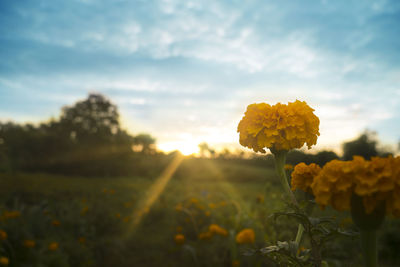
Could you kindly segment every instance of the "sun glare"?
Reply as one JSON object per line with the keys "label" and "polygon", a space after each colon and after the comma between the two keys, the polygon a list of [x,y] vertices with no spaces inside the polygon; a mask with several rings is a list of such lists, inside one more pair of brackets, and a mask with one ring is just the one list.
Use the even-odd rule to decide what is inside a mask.
{"label": "sun glare", "polygon": [[170,152],[176,150],[180,151],[183,155],[187,155],[196,154],[199,152],[198,142],[194,140],[186,140],[182,141],[162,143],[158,145],[159,149],[165,152]]}

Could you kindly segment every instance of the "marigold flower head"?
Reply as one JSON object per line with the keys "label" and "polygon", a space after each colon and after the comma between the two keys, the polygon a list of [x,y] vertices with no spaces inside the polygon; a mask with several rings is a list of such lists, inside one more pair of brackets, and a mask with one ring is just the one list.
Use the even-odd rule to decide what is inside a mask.
{"label": "marigold flower head", "polygon": [[174,240],[177,245],[183,245],[185,242],[185,236],[182,234],[177,234],[174,236]]}
{"label": "marigold flower head", "polygon": [[54,251],[58,249],[59,248],[59,244],[57,242],[53,242],[49,244],[48,248],[50,251]]}
{"label": "marigold flower head", "polygon": [[255,242],[255,234],[253,229],[247,228],[239,232],[236,236],[236,242],[239,244],[251,244]]}
{"label": "marigold flower head", "polygon": [[0,240],[6,240],[8,236],[6,232],[2,230],[0,230]]}
{"label": "marigold flower head", "polygon": [[7,257],[1,256],[0,259],[0,264],[4,266],[10,265],[9,264],[9,259]]}
{"label": "marigold flower head", "polygon": [[306,165],[306,164],[302,162],[295,166],[295,167],[291,175],[292,179],[291,180],[291,187],[292,191],[295,191],[296,189],[300,189],[305,192],[312,193],[311,186],[315,176],[317,176],[321,170],[321,169],[317,164],[311,163],[310,165]]}
{"label": "marigold flower head", "polygon": [[212,238],[213,234],[209,231],[205,232],[203,232],[199,233],[198,238],[201,240],[210,240]]}
{"label": "marigold flower head", "polygon": [[34,240],[24,240],[23,242],[23,246],[28,248],[32,248],[35,247],[36,244]]}
{"label": "marigold flower head", "polygon": [[227,230],[225,230],[225,229],[221,227],[216,224],[211,224],[209,227],[209,231],[210,233],[219,235],[223,236],[227,236],[228,234]]}
{"label": "marigold flower head", "polygon": [[[384,158],[374,157],[370,160],[366,160],[359,156],[354,156],[353,160],[347,161],[333,160],[327,163],[317,175],[315,175],[311,186],[312,192],[315,197],[316,202],[322,207],[329,205],[338,210],[349,210],[351,205],[351,198],[353,194],[361,197],[366,214],[371,214],[380,203],[385,203],[386,207],[386,213],[400,218],[400,157],[395,158],[391,157]],[[294,179],[294,183],[299,182]],[[304,189],[298,186],[302,191]]]}
{"label": "marigold flower head", "polygon": [[3,216],[5,217],[3,218],[9,219],[13,219],[21,216],[21,213],[18,211],[4,211]]}
{"label": "marigold flower head", "polygon": [[338,160],[332,160],[326,164],[315,178],[311,185],[312,191],[315,197],[316,202],[323,208],[328,205],[330,205],[334,208],[340,211],[350,209],[350,201],[352,193],[353,179],[353,175],[351,165],[352,163]]}
{"label": "marigold flower head", "polygon": [[277,151],[282,150],[288,150],[296,148],[301,148],[305,143],[309,148],[316,144],[319,133],[319,118],[312,112],[315,110],[308,106],[307,103],[297,100],[294,102],[289,102],[287,105],[279,103],[272,106],[266,103],[252,104],[248,106],[244,116],[239,123],[237,131],[240,135],[239,140],[240,144],[257,152],[266,153],[265,148],[273,149]]}

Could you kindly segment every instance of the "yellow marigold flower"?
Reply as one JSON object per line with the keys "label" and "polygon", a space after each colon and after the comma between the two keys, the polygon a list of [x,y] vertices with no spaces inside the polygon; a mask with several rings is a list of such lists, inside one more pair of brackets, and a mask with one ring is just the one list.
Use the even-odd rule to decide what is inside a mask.
{"label": "yellow marigold flower", "polygon": [[82,216],[87,214],[89,208],[87,207],[83,207],[80,213],[81,213]]}
{"label": "yellow marigold flower", "polygon": [[239,232],[236,236],[236,242],[239,244],[251,244],[255,242],[255,234],[253,229],[247,228]]}
{"label": "yellow marigold flower", "polygon": [[311,185],[312,191],[315,197],[316,202],[323,208],[328,205],[330,205],[334,208],[340,211],[343,210],[350,210],[350,201],[352,193],[353,179],[353,174],[352,169],[351,162],[342,161],[338,160],[332,160],[326,164],[315,178]]}
{"label": "yellow marigold flower", "polygon": [[8,236],[6,232],[2,230],[0,230],[0,240],[6,240]]}
{"label": "yellow marigold flower", "polygon": [[318,165],[313,163],[309,165],[304,164],[303,162],[296,165],[291,175],[292,179],[291,180],[291,187],[292,191],[299,189],[305,192],[312,193],[311,186],[312,183],[314,179],[319,173],[321,169]]}
{"label": "yellow marigold flower", "polygon": [[7,257],[1,256],[0,259],[0,264],[4,266],[10,265],[9,264],[9,259]]}
{"label": "yellow marigold flower", "polygon": [[215,209],[216,208],[216,204],[212,203],[209,203],[208,205],[210,209]]}
{"label": "yellow marigold flower", "polygon": [[211,212],[210,211],[206,211],[205,214],[205,216],[209,217],[211,214]]}
{"label": "yellow marigold flower", "polygon": [[48,248],[50,251],[54,251],[58,249],[59,248],[59,244],[57,242],[53,242],[49,244]]}
{"label": "yellow marigold flower", "polygon": [[36,244],[34,240],[24,240],[23,242],[23,246],[28,248],[32,248],[35,247]]}
{"label": "yellow marigold flower", "polygon": [[264,196],[262,195],[258,195],[256,198],[256,203],[259,203],[260,204],[264,202]]}
{"label": "yellow marigold flower", "polygon": [[18,211],[4,211],[3,216],[7,219],[11,219],[16,218],[21,216],[21,213]]}
{"label": "yellow marigold flower", "polygon": [[291,170],[295,167],[291,164],[285,164],[284,167],[285,170]]}
{"label": "yellow marigold flower", "polygon": [[60,226],[61,222],[58,220],[53,220],[52,223],[53,226]]}
{"label": "yellow marigold flower", "polygon": [[190,203],[195,204],[196,204],[200,201],[196,198],[191,198],[190,201]]}
{"label": "yellow marigold flower", "polygon": [[252,104],[248,106],[244,116],[239,123],[237,131],[240,135],[239,140],[240,144],[257,152],[266,153],[265,148],[273,149],[277,151],[284,150],[288,150],[296,148],[301,148],[305,143],[309,148],[316,144],[319,133],[319,118],[312,112],[315,110],[308,106],[307,103],[297,100],[294,102],[289,102],[287,105],[278,103],[272,106],[266,103]]}
{"label": "yellow marigold flower", "polygon": [[201,240],[210,240],[212,238],[213,234],[210,232],[209,231],[205,232],[199,233],[198,238]]}
{"label": "yellow marigold flower", "polygon": [[232,263],[232,267],[240,267],[240,261],[238,260],[234,260]]}
{"label": "yellow marigold flower", "polygon": [[213,234],[217,234],[223,236],[227,236],[228,234],[227,230],[225,230],[225,229],[221,227],[216,224],[211,224],[209,227],[209,232]]}
{"label": "yellow marigold flower", "polygon": [[179,203],[175,206],[175,210],[178,211],[182,211],[183,207],[184,206],[180,203]]}
{"label": "yellow marigold flower", "polygon": [[183,234],[176,234],[174,238],[175,243],[178,245],[183,245],[185,242],[185,238]]}
{"label": "yellow marigold flower", "polygon": [[391,157],[384,158],[374,157],[369,161],[359,156],[355,156],[352,161],[344,161],[334,160],[326,164],[315,178],[311,186],[316,202],[322,207],[329,205],[338,210],[349,210],[351,197],[354,194],[362,198],[363,205],[366,213],[371,214],[380,203],[386,203],[386,212],[395,216],[400,216],[400,157],[395,158]]}

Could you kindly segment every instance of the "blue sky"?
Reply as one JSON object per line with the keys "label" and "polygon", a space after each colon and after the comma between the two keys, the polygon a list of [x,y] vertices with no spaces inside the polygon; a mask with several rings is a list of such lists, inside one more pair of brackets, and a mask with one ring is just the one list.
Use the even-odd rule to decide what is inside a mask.
{"label": "blue sky", "polygon": [[321,134],[316,149],[338,148],[341,142],[355,137],[366,128],[377,131],[381,140],[387,144],[395,144],[400,138],[400,1],[392,1],[207,1],[152,1],[52,0],[22,1],[2,0],[0,6],[0,119],[22,122],[37,122],[59,116],[60,108],[86,97],[89,92],[100,92],[109,97],[119,108],[123,126],[133,133],[148,132],[156,137],[161,148],[168,149],[187,147],[195,148],[198,142],[206,141],[212,145],[238,144],[237,125],[248,104],[256,102],[271,103],[304,100],[315,109],[321,121],[320,130]]}

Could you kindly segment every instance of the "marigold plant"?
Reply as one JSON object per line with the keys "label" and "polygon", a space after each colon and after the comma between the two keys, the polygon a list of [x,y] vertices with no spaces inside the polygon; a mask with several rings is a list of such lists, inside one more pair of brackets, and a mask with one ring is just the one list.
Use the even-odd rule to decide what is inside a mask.
{"label": "marigold plant", "polygon": [[297,148],[301,148],[305,143],[309,147],[316,144],[319,133],[319,118],[312,112],[315,110],[308,106],[306,102],[297,100],[294,102],[289,102],[287,105],[279,103],[272,106],[266,103],[252,104],[248,106],[244,116],[239,123],[237,130],[240,134],[239,140],[240,144],[257,152],[266,153],[265,148],[276,150],[288,150]]}

